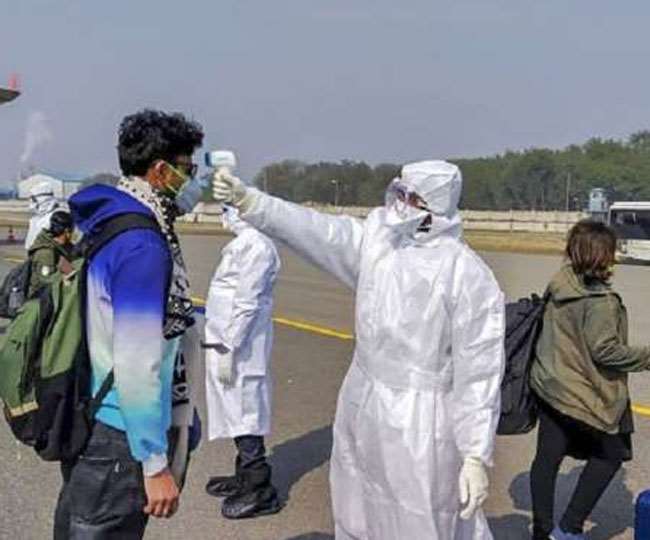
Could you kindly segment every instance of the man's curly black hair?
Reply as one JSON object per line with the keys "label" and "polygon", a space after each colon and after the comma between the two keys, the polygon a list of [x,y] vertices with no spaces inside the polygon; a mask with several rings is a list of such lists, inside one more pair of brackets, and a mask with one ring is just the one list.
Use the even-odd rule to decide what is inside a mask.
{"label": "man's curly black hair", "polygon": [[161,111],[150,109],[146,109],[125,117],[120,125],[118,135],[118,152],[120,167],[124,175],[131,175],[144,176],[152,164],[160,159],[171,162],[180,155],[190,155],[202,145],[204,135],[201,125],[188,119],[180,113],[169,114]]}

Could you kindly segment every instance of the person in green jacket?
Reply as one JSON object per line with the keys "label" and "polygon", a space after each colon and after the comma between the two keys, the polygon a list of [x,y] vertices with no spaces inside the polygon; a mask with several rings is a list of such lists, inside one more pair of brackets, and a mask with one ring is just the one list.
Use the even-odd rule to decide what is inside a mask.
{"label": "person in green jacket", "polygon": [[[530,384],[539,399],[540,415],[536,455],[531,470],[531,486],[533,505],[533,539],[575,540],[584,539],[583,530],[584,523],[623,462],[632,458],[631,434],[633,426],[628,387],[628,373],[650,369],[650,346],[634,347],[628,345],[628,324],[626,308],[611,284],[616,247],[616,236],[612,229],[602,223],[586,220],[575,225],[569,235],[566,251],[567,262],[552,279],[548,288],[549,297],[531,371]],[[587,461],[568,506],[558,526],[554,527],[554,491],[559,468],[565,456]]]}
{"label": "person in green jacket", "polygon": [[70,213],[62,211],[57,211],[51,217],[49,227],[41,231],[34,241],[28,252],[28,256],[31,262],[30,280],[28,291],[28,297],[32,297],[45,284],[50,280],[52,275],[59,270],[68,273],[71,269],[70,263],[74,258],[74,246],[72,239],[74,225]]}

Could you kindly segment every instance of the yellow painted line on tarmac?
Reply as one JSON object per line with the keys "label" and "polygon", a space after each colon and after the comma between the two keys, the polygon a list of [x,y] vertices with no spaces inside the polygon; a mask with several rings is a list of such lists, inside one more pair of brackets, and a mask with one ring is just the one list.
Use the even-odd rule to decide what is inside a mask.
{"label": "yellow painted line on tarmac", "polygon": [[[273,320],[279,324],[295,328],[300,330],[345,340],[352,340],[355,338],[352,334],[313,324],[281,317],[275,317]],[[632,403],[631,407],[633,412],[638,415],[648,417],[650,418],[650,407]],[[192,299],[195,304],[199,306],[205,306],[205,300],[196,297]]]}
{"label": "yellow painted line on tarmac", "polygon": [[5,260],[8,262],[19,264],[25,261],[25,258],[13,257],[5,257]]}
{"label": "yellow painted line on tarmac", "polygon": [[[283,317],[274,317],[273,321],[279,324],[297,329],[313,333],[330,337],[334,337],[343,340],[352,340],[355,338],[352,334],[339,330],[326,327],[303,321],[300,321]],[[207,304],[204,299],[193,296],[192,301],[198,306],[203,307]]]}
{"label": "yellow painted line on tarmac", "polygon": [[274,317],[274,322],[297,329],[330,337],[333,337],[344,340],[354,340],[354,336],[348,333],[314,324],[288,319],[281,317]]}
{"label": "yellow painted line on tarmac", "polygon": [[[317,334],[344,340],[354,340],[354,335],[346,332],[306,322],[282,317],[274,317],[274,322],[297,329]],[[633,403],[631,407],[633,412],[638,415],[650,418],[650,407]],[[206,303],[204,299],[197,297],[193,297],[192,300],[197,306],[205,307]],[[24,259],[7,257],[4,259],[9,262],[19,263],[24,261]]]}
{"label": "yellow painted line on tarmac", "polygon": [[631,407],[633,412],[638,415],[649,417],[650,417],[650,407],[640,405],[633,403]]}

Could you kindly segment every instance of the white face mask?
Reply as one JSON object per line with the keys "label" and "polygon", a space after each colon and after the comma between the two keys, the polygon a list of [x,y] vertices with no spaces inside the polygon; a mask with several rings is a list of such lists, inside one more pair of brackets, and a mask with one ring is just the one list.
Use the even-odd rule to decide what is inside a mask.
{"label": "white face mask", "polygon": [[430,215],[429,212],[413,207],[399,201],[388,207],[386,215],[386,224],[399,234],[413,237],[424,220]]}
{"label": "white face mask", "polygon": [[37,195],[32,195],[30,198],[29,208],[32,213],[35,214],[47,213],[53,209],[57,206],[57,202],[53,195],[54,194],[41,194]]}

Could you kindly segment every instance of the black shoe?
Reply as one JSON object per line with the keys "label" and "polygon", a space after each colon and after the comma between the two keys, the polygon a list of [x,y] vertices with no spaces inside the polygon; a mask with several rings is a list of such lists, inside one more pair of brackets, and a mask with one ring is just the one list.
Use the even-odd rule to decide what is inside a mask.
{"label": "black shoe", "polygon": [[538,530],[534,529],[533,528],[532,535],[532,540],[551,540],[551,539],[548,533],[542,532]]}
{"label": "black shoe", "polygon": [[228,519],[240,519],[251,518],[278,513],[283,506],[278,497],[275,489],[272,485],[268,484],[265,486],[259,487],[252,490],[247,489],[243,489],[237,494],[227,497],[223,502],[221,511],[223,516]]}
{"label": "black shoe", "polygon": [[210,495],[216,497],[229,497],[238,493],[241,486],[240,482],[237,476],[214,476],[216,477],[211,477],[205,487],[206,492]]}

